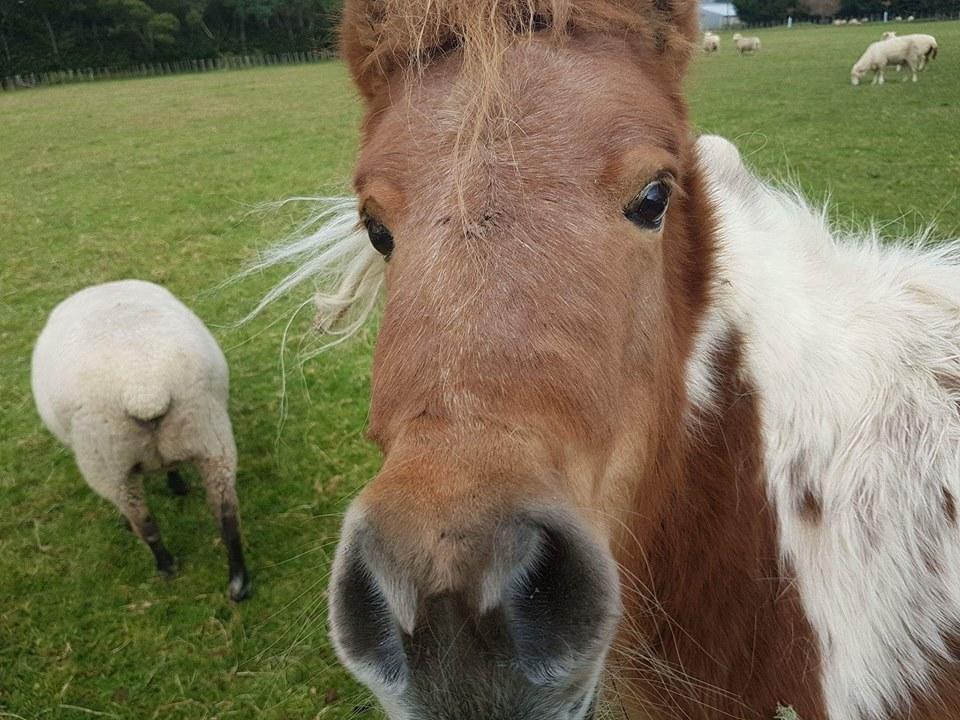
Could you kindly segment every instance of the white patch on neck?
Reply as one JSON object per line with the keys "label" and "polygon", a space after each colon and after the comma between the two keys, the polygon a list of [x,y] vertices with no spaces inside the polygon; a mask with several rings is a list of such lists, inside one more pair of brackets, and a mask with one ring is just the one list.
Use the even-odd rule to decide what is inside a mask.
{"label": "white patch on neck", "polygon": [[[757,388],[762,425],[768,494],[777,514],[782,557],[796,573],[802,603],[820,644],[824,694],[830,720],[880,720],[906,708],[912,692],[931,691],[935,662],[950,657],[945,638],[960,629],[960,528],[949,516],[960,501],[960,245],[883,247],[874,235],[836,240],[821,214],[815,213],[797,196],[774,190],[748,173],[730,142],[705,136],[697,146],[719,222],[718,280],[715,296],[688,369],[688,392],[695,405],[710,406],[710,352],[733,326],[743,335],[744,373]],[[821,517],[804,512],[804,498],[815,498]]]}

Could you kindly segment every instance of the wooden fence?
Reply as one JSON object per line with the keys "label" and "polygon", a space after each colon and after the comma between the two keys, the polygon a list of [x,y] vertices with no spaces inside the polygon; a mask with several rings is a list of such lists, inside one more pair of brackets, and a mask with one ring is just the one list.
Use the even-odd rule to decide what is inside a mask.
{"label": "wooden fence", "polygon": [[17,75],[0,78],[0,90],[10,91],[44,86],[122,78],[132,78],[179,74],[235,70],[276,65],[291,65],[318,62],[335,58],[338,54],[330,49],[321,51],[297,52],[266,55],[223,56],[215,58],[144,64],[121,67],[86,68]]}

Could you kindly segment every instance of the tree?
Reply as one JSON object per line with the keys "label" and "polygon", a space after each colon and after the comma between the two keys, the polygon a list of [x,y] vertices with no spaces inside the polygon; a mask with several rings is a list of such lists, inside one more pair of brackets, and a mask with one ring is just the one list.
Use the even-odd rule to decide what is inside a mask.
{"label": "tree", "polygon": [[238,22],[239,34],[243,51],[247,53],[247,20],[252,17],[256,20],[263,21],[271,16],[276,9],[277,0],[226,0],[227,6],[232,8]]}
{"label": "tree", "polygon": [[61,65],[61,58],[55,22],[58,26],[62,17],[64,3],[62,3],[58,0],[34,0],[31,4],[32,8],[42,23],[48,37],[53,58],[57,65]]}
{"label": "tree", "polygon": [[802,11],[811,16],[823,18],[828,17],[834,17],[839,12],[841,4],[839,0],[800,0],[799,6]]}
{"label": "tree", "polygon": [[738,17],[744,22],[749,23],[776,22],[785,20],[793,6],[793,0],[733,0],[736,8]]}
{"label": "tree", "polygon": [[134,63],[207,58],[229,52],[255,52],[272,53],[295,52],[331,46],[335,38],[335,22],[342,0],[0,0],[0,76],[61,69],[100,66],[122,66]]}
{"label": "tree", "polygon": [[116,34],[130,33],[139,39],[148,53],[152,54],[157,43],[173,44],[180,24],[176,16],[165,12],[161,13],[157,12],[142,0],[101,0],[100,6],[113,22],[112,32]]}

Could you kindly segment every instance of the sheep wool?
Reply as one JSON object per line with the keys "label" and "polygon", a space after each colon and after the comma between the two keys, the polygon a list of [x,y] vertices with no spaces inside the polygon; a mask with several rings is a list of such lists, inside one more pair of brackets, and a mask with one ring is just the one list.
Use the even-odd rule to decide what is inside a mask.
{"label": "sheep wool", "polygon": [[114,504],[127,519],[131,528],[151,549],[159,572],[169,575],[175,573],[175,561],[164,544],[145,503],[142,473],[167,471],[169,488],[179,494],[187,491],[177,467],[189,461],[197,466],[229,557],[229,595],[236,601],[248,597],[251,588],[243,556],[236,485],[237,453],[228,411],[229,371],[223,352],[201,320],[166,289],[145,281],[125,280],[88,287],[67,298],[53,310],[33,350],[31,383],[37,409],[46,427],[73,452],[79,469],[90,488]]}
{"label": "sheep wool", "polygon": [[739,33],[735,33],[732,37],[733,43],[739,55],[752,54],[760,51],[761,47],[761,42],[759,38],[755,36],[745,37]]}
{"label": "sheep wool", "polygon": [[917,71],[920,67],[922,56],[916,44],[907,36],[896,36],[871,43],[851,69],[851,84],[857,86],[868,72],[874,72],[872,84],[884,84],[884,67],[906,65],[911,72],[913,81],[917,82]]}

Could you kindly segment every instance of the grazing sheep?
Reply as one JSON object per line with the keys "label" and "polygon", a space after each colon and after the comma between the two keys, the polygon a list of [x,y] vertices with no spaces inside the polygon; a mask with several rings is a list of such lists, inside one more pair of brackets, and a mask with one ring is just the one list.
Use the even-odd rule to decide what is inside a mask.
{"label": "grazing sheep", "polygon": [[871,84],[884,84],[883,69],[889,65],[899,65],[906,64],[911,70],[913,81],[917,82],[917,71],[920,61],[919,53],[915,44],[905,37],[894,37],[886,40],[882,40],[871,43],[860,58],[851,69],[851,84],[857,86],[869,70],[875,73]]}
{"label": "grazing sheep", "polygon": [[846,25],[847,23],[846,19],[837,18],[833,20],[833,25],[837,26]]}
{"label": "grazing sheep", "polygon": [[703,35],[702,46],[703,51],[709,54],[710,53],[717,52],[719,49],[719,43],[720,39],[719,36],[707,30]]}
{"label": "grazing sheep", "polygon": [[235,483],[236,450],[228,411],[228,367],[218,344],[200,320],[167,290],[147,282],[128,280],[88,287],[67,298],[53,310],[34,348],[32,363],[32,388],[38,411],[47,428],[72,450],[81,473],[92,489],[116,506],[153,553],[159,573],[175,575],[175,561],[163,543],[145,502],[141,474],[167,469],[169,489],[180,495],[188,489],[175,468],[184,461],[195,462],[205,485],[208,502],[218,522],[229,561],[229,595],[235,602],[249,597],[251,589],[243,557]]}
{"label": "grazing sheep", "polygon": [[938,45],[935,37],[928,34],[909,34],[901,37],[910,41],[916,48],[920,59],[918,69],[923,70],[928,62],[936,58],[938,51]]}
{"label": "grazing sheep", "polygon": [[761,42],[759,38],[754,36],[750,37],[743,37],[739,32],[733,35],[733,41],[738,53],[742,55],[746,53],[751,54],[757,52],[761,49]]}
{"label": "grazing sheep", "polygon": [[[897,36],[896,31],[887,31],[882,33],[881,38],[882,40],[886,40]],[[897,73],[901,72],[902,67],[902,63],[896,65],[896,71]]]}
{"label": "grazing sheep", "polygon": [[906,22],[913,22],[915,19],[916,18],[912,15],[911,15],[906,18]]}
{"label": "grazing sheep", "polygon": [[848,24],[851,25],[861,25],[860,21],[855,18],[849,20]]}

